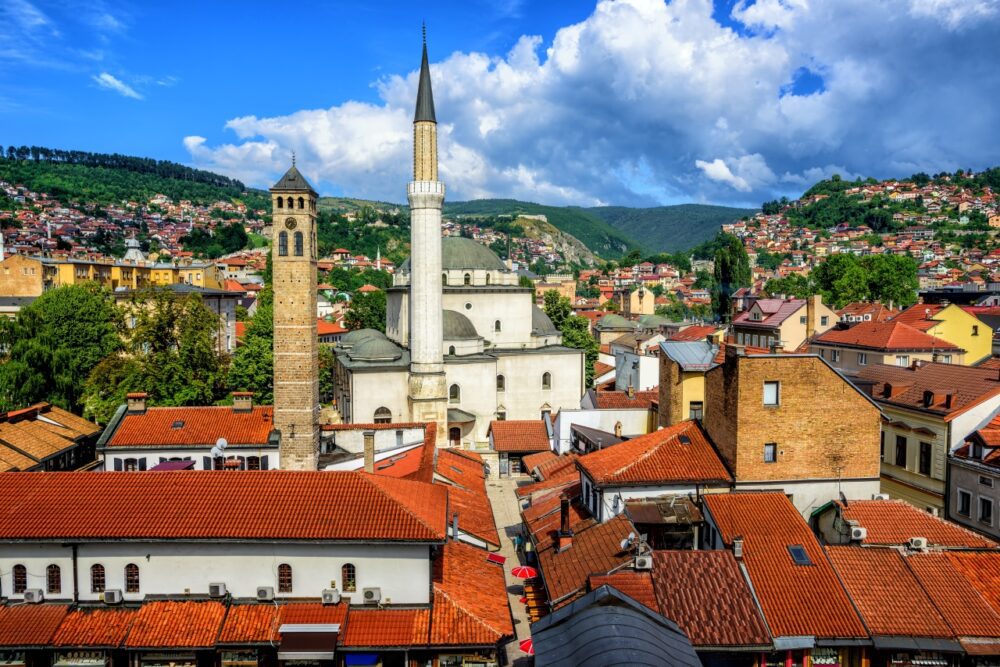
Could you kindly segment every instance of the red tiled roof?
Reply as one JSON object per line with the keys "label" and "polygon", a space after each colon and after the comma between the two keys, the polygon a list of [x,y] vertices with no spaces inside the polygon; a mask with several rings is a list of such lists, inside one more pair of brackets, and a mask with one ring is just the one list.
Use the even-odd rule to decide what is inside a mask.
{"label": "red tiled roof", "polygon": [[571,453],[559,456],[536,467],[542,480],[550,479],[567,470],[572,471],[575,473],[577,469],[575,463],[579,456],[576,452]]}
{"label": "red tiled roof", "polygon": [[375,474],[396,478],[404,478],[414,474],[421,467],[425,451],[425,446],[421,445],[376,461],[374,467]]}
{"label": "red tiled roof", "polygon": [[569,510],[571,529],[578,532],[585,530],[597,523],[579,501],[580,484],[534,499],[531,506],[522,511],[522,517],[537,551],[548,549],[554,545],[561,521],[561,497],[565,495],[571,498]]}
{"label": "red tiled roof", "polygon": [[[785,300],[773,299],[758,299],[747,310],[740,313],[733,318],[733,326],[761,328],[771,328],[780,327],[785,320],[807,305],[805,299],[795,299]],[[754,305],[758,306],[764,316],[761,320],[753,320],[749,318]]]}
{"label": "red tiled roof", "polygon": [[953,567],[963,575],[997,614],[1000,614],[1000,554],[993,552],[948,552],[948,557]]}
{"label": "red tiled roof", "polygon": [[494,451],[515,452],[536,452],[549,450],[551,446],[544,420],[493,420],[489,428],[492,438]]}
{"label": "red tiled roof", "polygon": [[222,603],[213,601],[155,601],[144,603],[135,616],[133,624],[124,645],[128,648],[213,648],[227,609]]}
{"label": "red tiled roof", "polygon": [[826,547],[829,558],[871,633],[875,635],[952,638],[954,634],[925,593],[907,565],[903,556],[895,549],[867,549],[854,546]]}
{"label": "red tiled roof", "polygon": [[[245,471],[238,474],[222,474],[215,471],[181,471],[140,474],[104,472],[95,476],[56,472],[38,476],[0,472],[0,539],[48,540],[53,539],[274,539],[438,541],[445,539],[446,490],[437,486],[356,472],[298,471]],[[205,521],[204,516],[217,516],[218,507],[227,507],[225,521]],[[310,503],[300,502],[303,497],[315,499]]]}
{"label": "red tiled roof", "polygon": [[344,333],[349,330],[335,322],[330,322],[323,319],[317,319],[317,336],[338,334],[339,333]]}
{"label": "red tiled roof", "polygon": [[517,488],[515,492],[518,498],[524,498],[544,494],[553,490],[579,483],[579,471],[573,466],[561,469],[551,477],[541,481],[524,485]]}
{"label": "red tiled roof", "polygon": [[67,613],[67,605],[22,605],[0,606],[0,647],[10,647],[49,646],[53,636]]}
{"label": "red tiled roof", "polygon": [[220,437],[226,439],[229,445],[266,444],[273,428],[273,408],[269,406],[255,406],[249,411],[235,411],[232,407],[218,406],[202,407],[150,407],[142,414],[125,414],[120,424],[105,446],[110,447],[137,447],[190,446],[194,445],[213,446]]}
{"label": "red tiled roof", "polygon": [[481,539],[495,546],[499,546],[500,542],[495,523],[491,505],[484,488],[480,492],[446,484],[442,484],[448,491],[448,507],[450,513],[459,515],[459,530]]}
{"label": "red tiled roof", "polygon": [[961,572],[947,554],[941,552],[912,555],[907,558],[907,564],[940,613],[958,636],[971,637],[1000,637],[1000,616],[977,591],[973,586],[968,585]]}
{"label": "red tiled roof", "polygon": [[136,608],[93,608],[71,610],[61,622],[51,642],[52,646],[92,647],[97,648],[119,648],[124,641],[138,612]]}
{"label": "red tiled roof", "polygon": [[355,609],[350,611],[348,621],[340,636],[339,642],[341,646],[353,648],[370,647],[391,647],[426,646],[429,638],[430,609]]}
{"label": "red tiled roof", "polygon": [[899,314],[900,310],[892,309],[881,303],[859,302],[851,302],[836,312],[840,317],[849,316],[862,316],[867,314],[871,315],[871,321],[881,322]]}
{"label": "red tiled roof", "polygon": [[634,527],[625,515],[619,515],[605,523],[593,525],[577,532],[569,548],[558,553],[552,546],[537,551],[541,571],[551,603],[557,605],[585,588],[589,576],[593,574],[605,574],[632,558],[631,551],[622,551],[620,543],[630,532],[634,532]]}
{"label": "red tiled roof", "polygon": [[536,467],[543,463],[547,463],[558,460],[558,455],[554,452],[550,450],[549,451],[541,452],[523,457],[522,462],[524,469],[530,472]]}
{"label": "red tiled roof", "polygon": [[437,459],[434,469],[436,474],[454,483],[471,490],[482,490],[485,494],[485,473],[482,459],[476,453],[450,448],[436,450]]}
{"label": "red tiled roof", "polygon": [[705,325],[693,325],[671,335],[669,340],[678,341],[700,341],[704,340],[709,336],[713,334],[718,330],[715,326]]}
{"label": "red tiled roof", "polygon": [[348,615],[348,604],[325,605],[318,602],[298,602],[283,604],[235,604],[230,606],[218,638],[218,644],[271,644],[280,640],[279,628],[284,624],[344,624]]}
{"label": "red tiled roof", "polygon": [[933,318],[945,307],[938,304],[923,304],[917,303],[892,318],[892,321],[902,322],[907,324],[922,331],[926,331],[941,323]]}
{"label": "red tiled roof", "polygon": [[[796,636],[811,635],[822,638],[852,638],[868,636],[815,537],[787,497],[779,493],[730,493],[706,495],[704,501],[726,545],[731,545],[736,535],[744,538],[744,562],[772,635],[777,636]],[[788,550],[788,546],[802,546],[812,565],[795,565]]]}
{"label": "red tiled roof", "polygon": [[[968,409],[1000,393],[1000,384],[996,370],[937,363],[924,363],[915,368],[876,364],[866,366],[857,373],[858,378],[875,383],[872,389],[873,398],[880,403],[899,406],[940,416],[948,421]],[[925,391],[935,392],[935,404],[925,407]],[[895,396],[886,396],[886,386],[901,389]],[[945,405],[945,397],[949,394],[953,395],[950,405]]]}
{"label": "red tiled roof", "polygon": [[898,320],[881,322],[862,322],[845,329],[834,328],[815,338],[814,342],[819,344],[893,352],[904,351],[961,351],[957,346],[942,339],[930,335]]}
{"label": "red tiled roof", "polygon": [[634,396],[630,398],[626,391],[594,391],[592,394],[594,398],[594,403],[597,409],[631,409],[642,408],[647,409],[651,407],[653,402],[658,401],[659,395],[658,387],[654,389],[634,392]]}
{"label": "red tiled roof", "polygon": [[931,515],[901,500],[852,500],[845,506],[838,501],[844,519],[857,521],[868,533],[863,543],[867,545],[905,545],[911,537],[926,537],[932,546],[979,548],[1000,548],[999,544],[956,524]]}
{"label": "red tiled roof", "polygon": [[615,366],[598,361],[595,361],[594,366],[594,377],[599,377],[603,375],[608,372],[615,370]]}
{"label": "red tiled roof", "polygon": [[581,456],[577,461],[577,466],[599,486],[632,485],[659,485],[677,483],[729,482],[733,479],[696,420],[690,420]]}
{"label": "red tiled roof", "polygon": [[631,570],[621,570],[607,575],[590,575],[589,580],[589,589],[594,590],[603,585],[612,586],[632,599],[659,614],[660,610],[653,587],[650,573]]}
{"label": "red tiled roof", "polygon": [[731,551],[656,551],[653,555],[653,583],[662,613],[677,623],[696,647],[767,646],[770,642],[770,636],[757,608],[750,590]]}
{"label": "red tiled roof", "polygon": [[430,645],[474,645],[493,646],[503,638],[515,635],[507,602],[505,578],[502,570],[486,560],[486,552],[458,542],[448,542],[434,564],[434,600],[431,614]]}

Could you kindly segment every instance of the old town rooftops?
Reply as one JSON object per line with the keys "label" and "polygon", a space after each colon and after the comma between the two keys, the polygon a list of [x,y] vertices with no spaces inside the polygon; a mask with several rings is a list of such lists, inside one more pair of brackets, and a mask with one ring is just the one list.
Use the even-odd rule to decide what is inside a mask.
{"label": "old town rooftops", "polygon": [[213,471],[182,471],[178,472],[121,473],[107,472],[90,475],[54,472],[43,475],[0,473],[0,538],[7,541],[206,540],[438,542],[445,540],[447,497],[444,487],[356,472],[298,471],[245,471],[238,474],[224,474]]}
{"label": "old town rooftops", "polygon": [[916,363],[908,367],[902,367],[880,364],[868,365],[857,373],[857,379],[862,383],[871,385],[871,396],[880,403],[937,415],[948,421],[970,408],[1000,393],[1000,373],[995,369],[985,369],[932,362],[928,363]]}
{"label": "old town rooftops", "polygon": [[866,536],[860,543],[866,546],[905,546],[911,537],[925,537],[931,547],[967,549],[1000,549],[999,544],[959,525],[935,516],[901,500],[852,500],[846,503],[835,501],[834,505],[838,507],[842,518],[847,521],[854,521],[866,531]]}
{"label": "old town rooftops", "polygon": [[877,322],[862,322],[846,328],[834,328],[813,339],[815,344],[893,352],[917,352],[922,351],[961,352],[962,350],[952,343],[930,335],[901,321],[894,320]]}
{"label": "old town rooftops", "polygon": [[108,429],[110,433],[102,437],[104,447],[172,447],[213,446],[220,437],[226,439],[229,446],[252,445],[268,445],[273,429],[273,406],[254,406],[247,410],[242,410],[232,406],[200,406],[196,407],[151,407],[138,411],[124,411],[118,420],[113,419]]}

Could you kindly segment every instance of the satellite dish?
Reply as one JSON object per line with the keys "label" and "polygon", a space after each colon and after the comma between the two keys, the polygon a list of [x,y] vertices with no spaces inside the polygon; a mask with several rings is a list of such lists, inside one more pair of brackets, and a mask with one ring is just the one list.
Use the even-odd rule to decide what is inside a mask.
{"label": "satellite dish", "polygon": [[634,531],[629,533],[628,538],[629,542],[635,541],[636,535]]}
{"label": "satellite dish", "polygon": [[622,551],[626,550],[630,545],[630,541],[628,537],[625,537],[620,543],[620,547]]}
{"label": "satellite dish", "polygon": [[220,450],[225,450],[228,445],[227,439],[221,437],[216,440],[215,446]]}

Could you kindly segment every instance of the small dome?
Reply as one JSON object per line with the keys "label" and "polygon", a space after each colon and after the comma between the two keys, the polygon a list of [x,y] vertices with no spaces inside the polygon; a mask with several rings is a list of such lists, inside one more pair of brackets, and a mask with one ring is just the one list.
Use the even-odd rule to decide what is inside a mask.
{"label": "small dome", "polygon": [[[442,270],[487,270],[508,272],[507,267],[500,258],[487,247],[473,240],[461,237],[443,237],[442,242]],[[408,257],[400,266],[401,271],[410,271],[410,261]]]}
{"label": "small dome", "polygon": [[398,359],[402,356],[402,350],[397,346],[386,338],[382,337],[380,338],[372,337],[358,343],[348,352],[348,356],[353,360],[374,362],[383,361],[394,361]]}
{"label": "small dome", "polygon": [[532,309],[532,334],[537,336],[558,335],[561,333],[543,310],[533,304]]}
{"label": "small dome", "polygon": [[662,325],[669,324],[670,320],[664,317],[657,315],[641,315],[638,320],[640,327],[650,329],[658,328]]}
{"label": "small dome", "polygon": [[347,349],[359,344],[364,341],[375,338],[387,339],[384,333],[373,329],[357,329],[349,332],[342,336],[338,344],[342,348]]}
{"label": "small dome", "polygon": [[616,314],[607,314],[598,321],[597,326],[603,329],[614,329],[619,328],[626,329],[630,329],[634,328],[634,325],[623,317]]}
{"label": "small dome", "polygon": [[478,339],[479,335],[471,321],[464,315],[458,312],[451,310],[443,310],[443,339],[448,340]]}

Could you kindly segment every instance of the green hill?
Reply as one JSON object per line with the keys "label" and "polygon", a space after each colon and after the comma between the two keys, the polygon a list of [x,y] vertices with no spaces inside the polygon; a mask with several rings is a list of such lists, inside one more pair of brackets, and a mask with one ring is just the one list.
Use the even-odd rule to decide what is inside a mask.
{"label": "green hill", "polygon": [[684,204],[649,208],[633,208],[618,206],[610,206],[579,209],[599,218],[626,236],[633,239],[648,252],[672,252],[689,249],[714,237],[722,224],[753,214],[757,210],[697,204]]}

